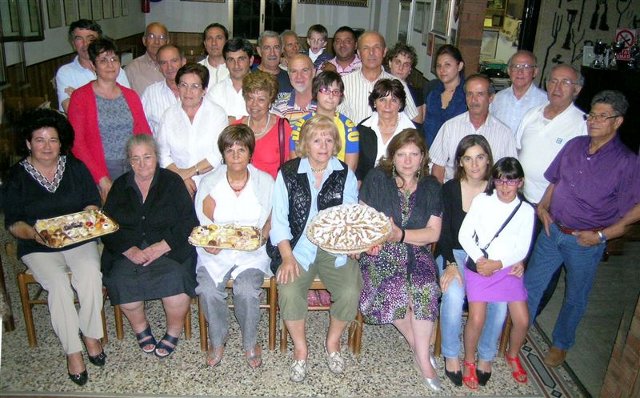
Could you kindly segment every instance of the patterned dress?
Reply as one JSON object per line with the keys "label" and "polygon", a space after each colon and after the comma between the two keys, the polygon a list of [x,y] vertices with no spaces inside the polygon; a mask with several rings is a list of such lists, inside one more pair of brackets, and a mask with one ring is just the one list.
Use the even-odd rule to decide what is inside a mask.
{"label": "patterned dress", "polygon": [[[366,322],[370,324],[387,324],[405,317],[410,302],[412,303],[416,319],[435,321],[438,315],[438,302],[440,295],[440,289],[437,282],[436,265],[428,246],[418,246],[406,243],[386,242],[382,247],[378,256],[363,254],[359,260],[363,279],[363,287],[360,299],[360,309]],[[404,229],[413,229],[424,228],[431,216],[441,217],[442,209],[440,186],[431,176],[420,180],[417,190],[408,196],[396,187],[394,179],[377,168],[367,175],[360,193],[360,200],[393,218],[395,223]]]}

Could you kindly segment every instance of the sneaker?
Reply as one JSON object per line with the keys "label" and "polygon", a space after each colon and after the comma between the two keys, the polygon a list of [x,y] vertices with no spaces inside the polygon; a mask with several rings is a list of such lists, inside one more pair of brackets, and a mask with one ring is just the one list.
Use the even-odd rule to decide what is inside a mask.
{"label": "sneaker", "polygon": [[307,370],[307,365],[306,360],[294,360],[290,368],[290,380],[294,382],[302,382],[306,378]]}
{"label": "sneaker", "polygon": [[332,373],[337,374],[343,374],[345,366],[345,360],[341,357],[341,353],[337,351],[329,354],[327,350],[327,363],[329,368]]}

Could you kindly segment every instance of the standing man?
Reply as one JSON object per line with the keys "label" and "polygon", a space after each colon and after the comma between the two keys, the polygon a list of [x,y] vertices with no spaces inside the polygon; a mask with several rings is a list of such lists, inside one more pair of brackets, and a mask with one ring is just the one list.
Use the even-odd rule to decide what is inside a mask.
{"label": "standing man", "polygon": [[203,44],[208,55],[202,60],[199,63],[207,67],[209,74],[209,86],[213,85],[229,76],[228,70],[226,66],[224,58],[222,54],[223,48],[229,37],[228,29],[223,25],[218,23],[212,23],[207,26],[203,33]]}
{"label": "standing man", "polygon": [[254,57],[252,44],[248,40],[240,38],[232,38],[223,46],[223,53],[230,76],[214,85],[208,90],[207,97],[212,101],[224,109],[229,119],[229,123],[248,115],[242,89],[243,78],[250,73],[250,68],[253,62]]}
{"label": "standing man", "polygon": [[495,90],[487,76],[480,74],[474,74],[467,79],[464,87],[468,111],[453,118],[444,123],[437,134],[429,152],[433,162],[432,173],[442,184],[453,178],[457,166],[454,162],[457,147],[461,139],[470,134],[478,134],[484,136],[489,143],[495,161],[507,156],[512,157],[517,157],[514,135],[508,127],[490,114],[489,107],[494,97]]}
{"label": "standing man", "polygon": [[[538,305],[552,275],[564,263],[566,274],[566,287],[565,296],[552,333],[552,346],[543,361],[547,366],[556,367],[564,362],[568,351],[575,343],[576,330],[586,310],[589,294],[594,282],[597,268],[606,246],[607,237],[602,230],[620,220],[634,204],[633,197],[640,182],[634,178],[637,158],[621,141],[617,134],[629,104],[623,94],[617,91],[602,91],[594,96],[587,119],[588,136],[575,137],[564,146],[545,173],[549,184],[537,208],[537,213],[544,226],[538,237],[524,276],[525,286],[528,292],[528,306],[531,325],[535,320]],[[581,245],[577,237],[578,231],[595,231],[599,238],[596,244]],[[560,85],[573,86],[572,81],[558,81]]]}
{"label": "standing man", "polygon": [[[377,32],[373,31],[367,31],[361,35],[358,41],[358,53],[362,62],[362,68],[345,76],[343,80],[345,88],[344,96],[344,100],[338,109],[339,112],[344,114],[357,124],[371,115],[373,111],[369,105],[368,98],[374,86],[377,81],[384,78],[395,79],[393,75],[385,71],[382,66],[383,61],[387,51],[385,41],[383,36]],[[415,104],[406,85],[402,82],[406,95],[406,103],[404,112],[410,119],[414,119],[418,114]]]}
{"label": "standing man", "polygon": [[[99,24],[94,21],[85,19],[81,19],[72,23],[69,28],[69,39],[73,47],[77,54],[73,61],[60,67],[55,76],[59,110],[66,113],[68,108],[71,94],[74,90],[96,79],[93,63],[91,61],[88,54],[88,48],[90,43],[102,36],[102,30]],[[129,87],[129,83],[125,73],[120,68],[117,78],[117,82],[125,87]]]}
{"label": "standing man", "polygon": [[537,59],[532,52],[525,50],[519,50],[508,60],[508,73],[512,83],[510,87],[497,93],[490,107],[491,114],[497,118],[511,129],[511,131],[515,134],[522,119],[527,111],[535,107],[547,103],[547,96],[545,92],[532,83],[538,72],[537,63]]}
{"label": "standing man", "polygon": [[141,98],[144,111],[154,136],[158,133],[162,116],[167,108],[179,101],[179,92],[175,78],[178,70],[187,62],[181,49],[172,44],[168,44],[161,47],[157,52],[157,61],[164,80],[151,84],[144,92]]}
{"label": "standing man", "polygon": [[147,87],[156,82],[164,80],[164,77],[159,68],[157,60],[157,53],[160,47],[169,43],[168,31],[164,25],[158,22],[152,22],[146,28],[142,41],[146,49],[145,54],[135,59],[125,67],[125,71],[132,88],[141,96]]}
{"label": "standing man", "polygon": [[279,85],[279,93],[287,93],[292,91],[293,89],[289,80],[289,75],[279,67],[282,48],[282,43],[279,35],[273,31],[265,30],[260,35],[258,42],[257,51],[261,58],[261,63],[255,69],[257,69],[275,76]]}
{"label": "standing man", "polygon": [[289,72],[290,82],[293,88],[292,92],[280,93],[274,104],[274,109],[283,117],[287,118],[291,124],[308,113],[316,110],[316,105],[312,98],[312,84],[315,73],[315,67],[311,59],[305,54],[298,54],[291,58],[289,62]]}
{"label": "standing man", "polygon": [[336,30],[333,40],[333,48],[336,55],[325,64],[323,70],[334,70],[342,76],[344,76],[361,68],[362,62],[356,52],[356,34],[353,29],[347,26],[342,26]]}

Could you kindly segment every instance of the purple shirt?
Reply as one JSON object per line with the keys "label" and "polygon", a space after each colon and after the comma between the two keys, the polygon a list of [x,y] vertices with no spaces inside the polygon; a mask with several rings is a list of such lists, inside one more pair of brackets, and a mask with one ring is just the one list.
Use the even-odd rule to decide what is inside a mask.
{"label": "purple shirt", "polygon": [[617,136],[602,147],[594,155],[588,155],[589,144],[591,140],[589,136],[580,136],[569,141],[558,154],[544,174],[546,179],[555,186],[551,200],[551,215],[555,221],[569,228],[583,230],[607,227],[620,219],[633,205],[634,186],[639,184],[634,179],[634,170],[637,164],[637,156],[628,149]]}

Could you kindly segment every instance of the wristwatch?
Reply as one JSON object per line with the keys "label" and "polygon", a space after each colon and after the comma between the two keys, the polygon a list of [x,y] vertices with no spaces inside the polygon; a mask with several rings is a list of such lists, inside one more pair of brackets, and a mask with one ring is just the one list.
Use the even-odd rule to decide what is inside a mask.
{"label": "wristwatch", "polygon": [[599,238],[600,242],[601,243],[605,243],[607,242],[607,238],[603,231],[601,230],[600,230],[596,232]]}

